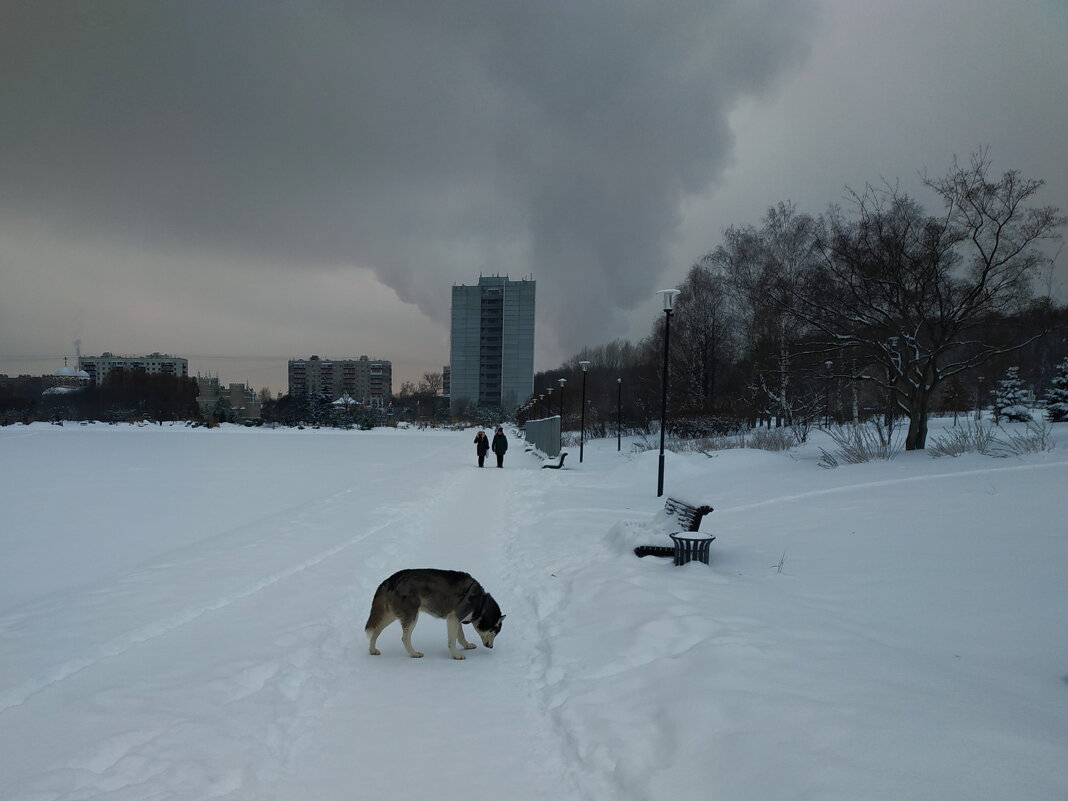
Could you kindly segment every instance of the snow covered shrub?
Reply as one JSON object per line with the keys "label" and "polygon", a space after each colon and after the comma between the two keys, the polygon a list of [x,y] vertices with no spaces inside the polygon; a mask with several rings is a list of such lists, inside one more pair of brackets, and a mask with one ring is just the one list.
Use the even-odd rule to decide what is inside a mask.
{"label": "snow covered shrub", "polygon": [[641,435],[632,442],[630,448],[631,453],[635,455],[657,449],[658,447],[658,438],[655,443],[648,435]]}
{"label": "snow covered shrub", "polygon": [[[757,429],[743,430],[737,429],[729,433],[711,434],[689,438],[683,438],[675,435],[673,427],[673,434],[665,441],[665,449],[677,453],[698,453],[709,455],[714,452],[735,449],[750,448],[771,451],[787,451],[798,444],[792,429],[787,428],[775,429]],[[635,454],[659,448],[659,439],[644,436],[631,444],[631,452]],[[734,427],[743,425],[735,422]]]}
{"label": "snow covered shrub", "polygon": [[[928,449],[934,458],[945,456],[955,457],[967,453],[976,453],[994,457],[1003,458],[1052,450],[1055,446],[1051,436],[1053,427],[1047,422],[1030,420],[1025,423],[1024,430],[1008,430],[1002,426],[986,426],[976,421],[970,421],[963,426],[953,428],[950,432],[936,438]],[[996,434],[999,429],[1003,437]]]}
{"label": "snow covered shrub", "polygon": [[696,439],[738,434],[745,430],[746,424],[737,418],[720,415],[706,415],[702,416],[684,417],[671,421],[668,433],[670,437],[682,439]]}
{"label": "snow covered shrub", "polygon": [[815,423],[815,418],[811,416],[804,416],[800,415],[795,417],[788,427],[790,430],[795,444],[801,445],[806,443]]}
{"label": "snow covered shrub", "polygon": [[1025,431],[1006,431],[1002,429],[1006,435],[1005,439],[998,438],[991,448],[990,455],[1001,457],[1021,456],[1025,454],[1043,452],[1052,450],[1055,446],[1051,438],[1052,428],[1051,424],[1045,421],[1027,420]]}
{"label": "snow covered shrub", "polygon": [[794,447],[797,443],[796,435],[792,428],[788,429],[783,428],[769,429],[760,428],[754,430],[750,433],[748,446],[752,448],[775,452],[786,451]]}
{"label": "snow covered shrub", "polygon": [[1023,383],[1018,374],[1019,367],[1009,367],[1004,377],[997,382],[994,400],[994,413],[996,422],[1000,422],[1001,418],[1016,422],[1024,422],[1032,420]]}
{"label": "snow covered shrub", "polygon": [[980,421],[969,420],[962,426],[953,428],[947,433],[934,439],[928,450],[933,458],[945,456],[956,457],[966,453],[976,453],[990,455],[992,447],[996,441],[994,426],[984,426]]}
{"label": "snow covered shrub", "polygon": [[820,466],[830,469],[838,467],[840,463],[859,464],[878,459],[888,460],[893,458],[903,449],[903,437],[900,430],[895,431],[889,430],[880,420],[874,420],[867,423],[831,426],[827,431],[835,445],[833,453],[821,448]]}
{"label": "snow covered shrub", "polygon": [[737,449],[745,447],[744,436],[710,436],[689,440],[677,441],[671,449],[676,452],[698,452],[707,455],[711,452],[726,450]]}
{"label": "snow covered shrub", "polygon": [[1065,358],[1057,367],[1057,373],[1052,380],[1052,386],[1046,392],[1044,397],[1046,402],[1048,422],[1063,422],[1068,421],[1068,358]]}
{"label": "snow covered shrub", "polygon": [[694,451],[707,455],[711,452],[724,450],[748,448],[772,451],[787,451],[797,444],[792,433],[787,429],[754,429],[746,433],[709,437],[686,441],[675,441],[671,449],[677,452]]}

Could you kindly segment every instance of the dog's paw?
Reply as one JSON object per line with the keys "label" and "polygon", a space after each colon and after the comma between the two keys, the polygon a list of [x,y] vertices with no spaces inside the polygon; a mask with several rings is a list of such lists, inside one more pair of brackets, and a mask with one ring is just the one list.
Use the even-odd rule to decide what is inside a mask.
{"label": "dog's paw", "polygon": [[466,656],[461,653],[453,653],[452,658],[456,660],[465,660]]}
{"label": "dog's paw", "polygon": [[409,654],[411,658],[421,658],[425,655],[421,652],[413,652]]}
{"label": "dog's paw", "polygon": [[369,653],[372,655],[380,655],[381,653],[379,649],[375,648],[371,649],[369,649]]}
{"label": "dog's paw", "polygon": [[477,646],[473,643],[471,643],[467,642],[469,643],[464,643],[463,647],[467,650],[475,649]]}

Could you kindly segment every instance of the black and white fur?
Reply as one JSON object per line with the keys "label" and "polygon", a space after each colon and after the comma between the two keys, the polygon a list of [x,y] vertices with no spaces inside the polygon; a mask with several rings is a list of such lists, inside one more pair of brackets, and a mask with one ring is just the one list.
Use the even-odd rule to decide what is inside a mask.
{"label": "black and white fur", "polygon": [[424,656],[411,645],[411,635],[421,610],[446,621],[449,651],[454,659],[461,660],[467,658],[456,647],[457,640],[465,650],[477,647],[465,639],[462,627],[464,623],[472,624],[485,646],[491,649],[505,617],[496,602],[471,575],[465,572],[426,568],[401,570],[383,581],[375,592],[365,630],[369,638],[369,654],[380,655],[376,642],[381,632],[395,620],[401,621],[403,644],[410,657],[417,658]]}

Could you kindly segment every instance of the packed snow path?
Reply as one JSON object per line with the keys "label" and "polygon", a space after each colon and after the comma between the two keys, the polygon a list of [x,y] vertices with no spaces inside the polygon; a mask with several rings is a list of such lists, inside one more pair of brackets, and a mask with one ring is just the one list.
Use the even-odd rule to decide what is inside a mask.
{"label": "packed snow path", "polygon": [[[339,788],[350,788],[355,797],[388,798],[449,797],[449,793],[474,798],[558,799],[571,783],[539,695],[544,664],[539,658],[535,605],[513,591],[521,567],[511,563],[508,544],[530,518],[528,506],[539,502],[546,480],[536,471],[541,461],[522,454],[521,442],[511,452],[505,469],[475,467],[473,454],[456,454],[454,441],[430,457],[448,466],[386,525],[387,532],[366,548],[357,601],[355,655],[335,696],[294,750],[296,768],[278,783],[279,798],[332,798]],[[399,624],[393,623],[377,641],[382,656],[370,657],[362,631],[370,599],[379,581],[403,567],[439,567],[470,571],[499,600],[508,619],[493,651],[484,648],[469,627],[468,639],[478,644],[461,663],[450,659],[444,621],[422,614],[413,634],[413,644],[426,655],[421,659],[409,659],[401,644]]]}

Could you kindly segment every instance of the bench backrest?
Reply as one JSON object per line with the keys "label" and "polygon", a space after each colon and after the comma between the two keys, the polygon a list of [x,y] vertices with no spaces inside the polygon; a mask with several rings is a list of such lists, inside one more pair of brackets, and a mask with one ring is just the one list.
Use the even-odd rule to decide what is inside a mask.
{"label": "bench backrest", "polygon": [[697,532],[704,516],[713,511],[712,507],[706,505],[695,507],[670,497],[665,501],[665,511],[676,519],[684,531]]}
{"label": "bench backrest", "polygon": [[569,453],[565,451],[562,451],[559,456],[559,462],[556,464],[543,464],[541,469],[559,469],[562,467],[565,458]]}

